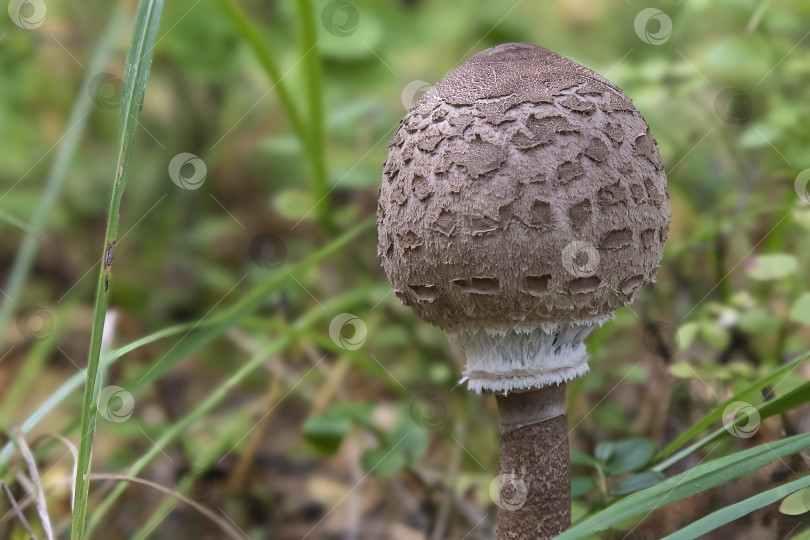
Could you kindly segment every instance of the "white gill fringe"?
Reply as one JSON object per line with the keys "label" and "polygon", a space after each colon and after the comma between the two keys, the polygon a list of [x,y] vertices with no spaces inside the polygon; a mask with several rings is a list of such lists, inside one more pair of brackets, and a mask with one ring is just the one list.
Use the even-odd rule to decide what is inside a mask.
{"label": "white gill fringe", "polygon": [[583,342],[592,329],[606,321],[606,317],[597,319],[571,322],[531,329],[520,328],[503,331],[481,330],[462,330],[450,334],[450,340],[461,346],[466,353],[467,361],[461,382],[467,382],[468,388],[477,392],[487,391],[506,393],[514,390],[538,388],[564,382],[579,377],[588,371],[586,347]]}

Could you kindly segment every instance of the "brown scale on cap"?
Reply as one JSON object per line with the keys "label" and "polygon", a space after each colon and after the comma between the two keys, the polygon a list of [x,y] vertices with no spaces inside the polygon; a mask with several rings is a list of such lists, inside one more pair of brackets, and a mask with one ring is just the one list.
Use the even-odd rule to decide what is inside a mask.
{"label": "brown scale on cap", "polygon": [[467,60],[427,92],[405,118],[391,141],[383,175],[378,213],[379,255],[397,296],[423,319],[450,332],[487,328],[502,332],[517,326],[525,331],[560,323],[597,323],[609,318],[615,309],[631,302],[642,285],[654,281],[666,238],[670,214],[666,178],[656,144],[644,119],[618,87],[594,72],[546,49],[524,44],[504,44],[482,52]]}

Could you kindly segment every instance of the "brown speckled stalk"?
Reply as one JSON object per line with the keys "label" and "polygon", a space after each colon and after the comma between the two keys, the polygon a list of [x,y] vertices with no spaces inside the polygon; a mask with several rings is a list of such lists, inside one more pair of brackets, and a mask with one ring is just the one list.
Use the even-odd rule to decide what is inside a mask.
{"label": "brown speckled stalk", "polygon": [[[570,477],[568,431],[565,413],[565,384],[507,396],[498,396],[497,400],[501,418],[501,435],[499,477],[502,481],[497,516],[498,540],[515,540],[552,538],[568,528],[571,521]],[[535,411],[534,417],[542,421],[526,425],[503,423],[508,417],[523,416],[528,423],[532,418],[531,409]],[[562,406],[563,413],[547,418],[548,405]]]}

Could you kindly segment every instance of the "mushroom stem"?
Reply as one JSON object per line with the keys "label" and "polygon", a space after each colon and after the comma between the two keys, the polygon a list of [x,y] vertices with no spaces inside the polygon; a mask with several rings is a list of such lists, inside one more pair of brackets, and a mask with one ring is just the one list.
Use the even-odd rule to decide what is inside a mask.
{"label": "mushroom stem", "polygon": [[498,495],[497,540],[553,538],[571,525],[570,468],[565,390],[565,383],[524,392],[497,396],[501,433]]}

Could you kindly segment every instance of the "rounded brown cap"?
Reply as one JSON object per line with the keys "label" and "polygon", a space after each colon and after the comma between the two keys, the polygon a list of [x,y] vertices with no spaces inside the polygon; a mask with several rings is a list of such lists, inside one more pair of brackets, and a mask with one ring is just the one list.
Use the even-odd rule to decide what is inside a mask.
{"label": "rounded brown cap", "polygon": [[596,73],[546,49],[526,44],[505,44],[481,52],[460,65],[424,95],[402,121],[390,143],[380,191],[378,211],[379,255],[397,296],[425,320],[452,333],[483,329],[496,332],[555,327],[558,323],[595,324],[609,318],[615,309],[631,302],[642,284],[654,281],[666,239],[670,214],[666,179],[657,146],[643,118],[620,89]]}

